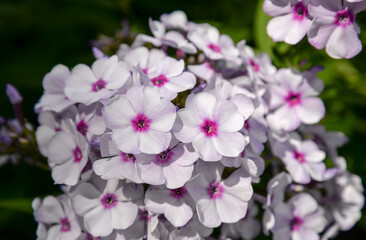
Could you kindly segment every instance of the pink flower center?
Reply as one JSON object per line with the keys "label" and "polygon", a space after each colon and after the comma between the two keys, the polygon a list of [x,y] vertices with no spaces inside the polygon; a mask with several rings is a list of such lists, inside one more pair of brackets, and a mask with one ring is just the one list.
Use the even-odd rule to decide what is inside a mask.
{"label": "pink flower center", "polygon": [[123,162],[133,162],[133,164],[136,160],[136,157],[132,154],[121,152],[121,158]]}
{"label": "pink flower center", "polygon": [[103,79],[99,79],[97,82],[93,83],[92,87],[92,91],[97,92],[100,90],[105,88],[106,84],[106,83]]}
{"label": "pink flower center", "polygon": [[211,183],[207,189],[207,191],[209,195],[212,198],[210,199],[214,199],[221,198],[223,193],[223,187],[219,184],[221,183],[216,182],[212,182],[214,183]]}
{"label": "pink flower center", "polygon": [[115,194],[107,193],[102,197],[101,202],[104,208],[109,209],[113,207],[117,204],[117,198]]}
{"label": "pink flower center", "polygon": [[171,159],[174,154],[175,153],[171,150],[166,150],[168,151],[161,152],[161,153],[156,155],[154,162],[161,165],[167,164],[169,163]]}
{"label": "pink flower center", "polygon": [[66,218],[62,218],[60,221],[61,227],[60,231],[61,229],[61,232],[67,232],[71,231],[71,225],[67,217],[64,217]]}
{"label": "pink flower center", "polygon": [[299,217],[296,216],[291,220],[290,225],[292,231],[298,231],[303,223],[303,219],[302,219]]}
{"label": "pink flower center", "polygon": [[147,222],[151,220],[151,215],[150,217],[148,211],[144,210],[140,210],[139,208],[138,212],[139,218],[140,221]]}
{"label": "pink flower center", "polygon": [[285,99],[287,103],[291,106],[293,106],[297,105],[301,103],[301,94],[299,93],[295,93],[291,91],[290,91],[286,97]]}
{"label": "pink flower center", "polygon": [[171,191],[170,194],[172,197],[179,200],[179,199],[183,198],[187,191],[186,190],[184,187],[180,187],[180,188],[169,190]]}
{"label": "pink flower center", "polygon": [[80,162],[83,156],[82,157],[82,153],[79,147],[77,145],[76,147],[73,151],[74,158],[74,162],[78,163],[79,162]]}
{"label": "pink flower center", "polygon": [[212,43],[211,43],[207,45],[208,48],[215,52],[220,53],[221,53],[221,49],[220,46]]}
{"label": "pink flower center", "polygon": [[308,14],[308,12],[306,6],[301,2],[298,3],[294,6],[292,8],[293,16],[295,20],[303,20]]}
{"label": "pink flower center", "polygon": [[249,122],[247,121],[249,120],[245,120],[244,124],[244,128],[247,130],[249,130],[250,126]]}
{"label": "pink flower center", "polygon": [[250,62],[250,64],[253,68],[255,72],[259,72],[260,71],[260,67],[255,61],[251,59]]}
{"label": "pink flower center", "polygon": [[152,121],[143,114],[138,114],[132,121],[132,125],[135,131],[144,132],[148,130],[151,122]]}
{"label": "pink flower center", "polygon": [[100,237],[93,237],[91,234],[87,233],[87,240],[100,240]]}
{"label": "pink flower center", "polygon": [[208,119],[207,118],[201,126],[201,130],[205,133],[205,135],[209,137],[216,136],[217,134],[217,125],[215,121],[212,121]]}
{"label": "pink flower center", "polygon": [[144,69],[140,69],[147,75],[148,73],[148,69],[146,68],[142,68]]}
{"label": "pink flower center", "polygon": [[154,83],[152,84],[158,87],[162,87],[167,81],[168,83],[168,79],[164,76],[166,75],[159,75],[159,76],[152,79],[151,78],[151,82]]}
{"label": "pink flower center", "polygon": [[77,127],[76,125],[78,131],[84,136],[86,136],[86,134],[88,131],[88,126],[86,122],[85,122],[83,118],[77,125]]}
{"label": "pink flower center", "polygon": [[297,151],[294,152],[294,157],[298,162],[302,164],[306,162],[306,160],[304,154]]}
{"label": "pink flower center", "polygon": [[346,26],[350,25],[355,21],[353,13],[346,9],[344,10],[338,11],[336,15],[335,24],[339,26]]}

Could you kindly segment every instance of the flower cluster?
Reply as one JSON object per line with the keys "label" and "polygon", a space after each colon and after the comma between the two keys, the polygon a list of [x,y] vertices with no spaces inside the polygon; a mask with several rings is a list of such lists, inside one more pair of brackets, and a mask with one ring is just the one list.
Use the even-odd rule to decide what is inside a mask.
{"label": "flower cluster", "polygon": [[362,44],[358,37],[360,32],[360,28],[355,20],[358,13],[366,9],[366,0],[265,0],[263,8],[266,13],[274,18],[270,20],[267,26],[267,32],[274,41],[283,41],[289,44],[297,44],[307,34],[309,43],[319,50],[325,48],[328,55],[334,58],[351,58],[358,54],[362,49]]}
{"label": "flower cluster", "polygon": [[[212,25],[189,22],[182,11],[161,15],[160,21],[149,19],[152,36],[139,33],[130,47],[123,43],[114,56],[108,56],[94,48],[96,59],[91,66],[80,64],[71,69],[63,65],[56,65],[43,79],[44,94],[34,109],[39,115],[40,127],[35,131],[40,152],[47,158],[55,184],[61,184],[64,194],[56,198],[51,196],[33,201],[34,215],[38,223],[37,239],[201,239],[211,236],[213,229],[221,226],[220,239],[238,238],[253,239],[262,231],[266,234],[272,233],[276,239],[318,239],[320,234],[326,237],[351,228],[359,218],[364,199],[362,194],[363,188],[358,177],[347,172],[344,159],[338,156],[337,149],[348,140],[340,133],[328,132],[320,125],[316,125],[325,115],[325,106],[318,96],[323,88],[322,82],[316,75],[318,68],[311,68],[303,72],[288,68],[277,69],[265,53],[257,56],[244,40],[235,45],[229,36],[222,34]],[[327,155],[334,167],[327,168],[325,162]],[[267,168],[265,179],[272,179],[265,183],[260,177]],[[257,218],[263,215],[263,226]],[[274,6],[275,1],[266,1]]]}

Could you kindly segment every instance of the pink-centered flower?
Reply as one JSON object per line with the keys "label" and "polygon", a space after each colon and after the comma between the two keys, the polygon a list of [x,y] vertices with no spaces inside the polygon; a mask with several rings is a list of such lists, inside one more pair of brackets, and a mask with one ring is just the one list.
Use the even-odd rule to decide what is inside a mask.
{"label": "pink-centered flower", "polygon": [[313,0],[309,5],[309,12],[314,18],[314,19],[308,33],[308,40],[315,48],[320,49],[325,48],[328,55],[334,58],[352,58],[360,52],[362,48],[362,44],[358,37],[360,32],[360,28],[356,22],[355,23],[356,14],[366,9],[366,2],[364,1],[357,3],[350,3],[346,1],[342,1],[338,0],[334,1],[323,1]]}
{"label": "pink-centered flower", "polygon": [[137,157],[133,154],[122,152],[117,148],[111,137],[111,133],[106,133],[102,136],[100,145],[101,153],[101,159],[96,160],[93,164],[93,171],[103,179],[128,179],[136,183],[142,183],[142,181],[138,175],[135,163]]}
{"label": "pink-centered flower", "polygon": [[200,156],[205,161],[219,161],[223,156],[236,157],[243,151],[245,144],[244,136],[238,132],[243,126],[244,122],[243,116],[239,113],[236,105],[226,100],[219,100],[213,95],[209,93],[204,92],[196,94],[197,95],[192,94],[186,99],[185,107],[178,112],[179,119],[177,119],[174,129],[174,133],[178,140],[185,143],[191,143]]}
{"label": "pink-centered flower", "polygon": [[240,169],[232,173],[229,178],[222,180],[221,178],[222,172],[224,167],[219,163],[208,163],[201,161],[196,165],[198,175],[197,175],[185,185],[187,189],[196,203],[196,208],[200,222],[207,227],[218,227],[222,222],[227,223],[231,223],[236,222],[246,215],[249,199],[252,197],[253,191],[251,184],[251,178],[247,176],[245,172]]}
{"label": "pink-centered flower", "polygon": [[289,200],[288,204],[280,203],[274,210],[274,215],[276,220],[276,224],[272,230],[275,239],[280,239],[287,240],[294,239],[319,239],[319,234],[324,228],[326,224],[326,220],[323,209],[319,208],[318,204],[314,198],[310,194],[306,193],[301,193],[296,195]]}
{"label": "pink-centered flower", "polygon": [[48,147],[48,162],[52,170],[52,177],[56,184],[64,184],[72,186],[76,185],[78,183],[80,175],[87,162],[90,149],[89,145],[86,139],[77,131],[75,126],[69,118],[64,123],[63,131],[57,132],[51,140]]}
{"label": "pink-centered flower", "polygon": [[125,229],[131,226],[137,217],[138,210],[137,201],[142,197],[143,191],[141,184],[137,188],[129,184],[113,179],[114,180],[103,181],[95,179],[94,184],[90,183],[83,183],[78,186],[73,195],[72,201],[72,205],[78,215],[82,217],[84,222],[85,227],[88,232],[95,237],[106,236],[112,233],[113,229]]}
{"label": "pink-centered flower", "polygon": [[182,60],[178,61],[173,58],[166,56],[157,64],[155,68],[148,69],[146,76],[142,71],[141,78],[144,85],[151,85],[159,91],[160,95],[168,100],[174,99],[177,95],[177,93],[190,89],[194,87],[196,83],[196,77],[190,72],[184,71],[184,61]]}
{"label": "pink-centered flower", "polygon": [[186,188],[184,186],[174,189],[169,189],[165,187],[150,187],[147,191],[145,197],[145,205],[148,210],[155,213],[163,214],[170,222],[173,226],[177,227],[181,227],[185,225],[192,218],[193,214],[192,207],[194,207],[194,202],[190,196]]}
{"label": "pink-centered flower", "polygon": [[319,122],[323,117],[325,113],[325,108],[321,99],[316,96],[320,93],[315,89],[314,89],[304,74],[301,73],[294,69],[281,69],[276,73],[275,78],[278,84],[270,86],[270,107],[275,110],[273,113],[280,122],[279,123],[284,130],[291,131],[297,128],[301,123],[312,124]]}
{"label": "pink-centered flower", "polygon": [[47,230],[45,230],[44,239],[67,240],[77,240],[81,233],[79,222],[75,213],[71,206],[69,197],[66,195],[62,195],[57,198],[50,196],[45,197],[42,202],[39,198],[33,199],[32,206],[34,210],[34,216],[36,220],[39,224],[43,224]]}
{"label": "pink-centered flower", "polygon": [[263,8],[266,13],[271,16],[275,17],[269,21],[267,27],[267,33],[275,42],[279,41],[283,41],[289,44],[295,44],[299,42],[306,34],[311,24],[308,9],[308,5],[310,0],[288,0],[282,1],[270,0],[266,0],[264,3]]}
{"label": "pink-centered flower", "polygon": [[274,147],[278,148],[279,154],[280,157],[285,164],[288,171],[295,182],[303,184],[307,184],[313,179],[317,181],[324,181],[326,171],[326,167],[323,161],[325,158],[325,152],[321,151],[315,143],[311,140],[307,140],[301,141],[299,135],[292,134],[289,140],[289,144],[284,143],[284,144],[275,145]]}
{"label": "pink-centered flower", "polygon": [[124,96],[118,96],[110,100],[108,104],[102,110],[106,125],[112,130],[112,139],[116,144],[118,149],[126,153],[137,154],[141,152],[149,154],[158,154],[167,149],[171,140],[171,130],[176,117],[176,110],[173,104],[165,99],[161,99],[158,91],[152,87],[137,86],[129,89]]}
{"label": "pink-centered flower", "polygon": [[187,144],[179,143],[179,141],[172,139],[170,147],[158,154],[151,155],[149,154],[143,154],[136,155],[136,166],[138,175],[142,180],[143,182],[154,185],[166,184],[167,187],[171,189],[182,187],[191,177],[194,169],[194,164],[199,157],[193,148],[191,144]]}
{"label": "pink-centered flower", "polygon": [[127,82],[132,78],[127,64],[123,62],[118,62],[117,56],[111,56],[113,57],[97,59],[93,64],[91,68],[83,64],[79,64],[72,69],[71,76],[66,81],[65,93],[67,97],[73,101],[89,105],[100,100],[105,101]]}
{"label": "pink-centered flower", "polygon": [[224,59],[231,60],[236,60],[239,54],[232,40],[229,36],[225,35],[220,35],[219,31],[214,27],[210,25],[206,24],[202,25],[196,27],[188,33],[188,39],[196,45],[198,49],[200,49],[209,59],[216,60]]}

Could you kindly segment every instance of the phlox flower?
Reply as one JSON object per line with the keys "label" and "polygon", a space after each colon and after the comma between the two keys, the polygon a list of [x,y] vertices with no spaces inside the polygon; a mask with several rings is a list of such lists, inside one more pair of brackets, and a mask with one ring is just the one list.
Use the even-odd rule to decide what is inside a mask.
{"label": "phlox flower", "polygon": [[103,158],[96,160],[93,164],[93,171],[103,179],[128,179],[136,183],[142,183],[142,181],[138,175],[135,163],[136,159],[135,155],[129,153],[121,152],[112,140],[111,133],[106,133],[102,136],[100,144],[101,156]]}
{"label": "phlox flower", "polygon": [[238,132],[243,126],[244,122],[243,116],[239,113],[236,105],[226,100],[220,100],[210,93],[202,92],[195,95],[192,94],[186,99],[185,108],[178,111],[179,120],[177,119],[174,129],[174,133],[177,139],[185,143],[191,143],[200,156],[205,161],[216,161],[221,160],[222,156],[235,157],[239,155],[244,148],[245,144],[244,136]]}
{"label": "phlox flower", "polygon": [[85,166],[88,160],[88,156],[90,151],[90,148],[88,143],[84,136],[79,133],[70,119],[64,121],[65,126],[62,131],[56,133],[52,138],[49,144],[47,153],[48,157],[48,162],[52,170],[52,177],[56,184],[64,184],[72,186],[77,184],[81,172]]}
{"label": "phlox flower", "polygon": [[94,237],[106,236],[112,233],[113,229],[125,229],[131,226],[134,222],[137,216],[138,210],[138,199],[142,198],[143,190],[140,184],[137,188],[123,181],[112,179],[114,180],[103,181],[103,182],[96,180],[94,184],[90,183],[81,183],[77,188],[72,198],[72,205],[76,213],[83,218],[84,224],[87,231]]}
{"label": "phlox flower", "polygon": [[167,149],[171,140],[171,130],[176,117],[176,110],[173,104],[165,99],[161,99],[158,91],[152,87],[135,86],[129,89],[124,96],[118,96],[110,100],[108,104],[102,110],[106,126],[112,130],[112,139],[116,144],[118,149],[126,153],[137,154],[141,152],[149,154],[158,154]]}
{"label": "phlox flower", "polygon": [[72,69],[71,76],[66,81],[65,93],[68,98],[73,101],[89,105],[95,102],[106,100],[127,82],[130,80],[131,76],[130,71],[126,63],[122,62],[118,62],[117,56],[113,56],[109,58],[101,58],[96,60],[93,64],[91,68],[83,64],[79,64]]}
{"label": "phlox flower", "polygon": [[41,111],[38,117],[38,121],[40,125],[36,130],[36,139],[38,147],[42,155],[46,157],[48,156],[48,147],[52,138],[56,133],[57,132],[61,130],[60,120],[61,120],[55,113],[48,111]]}
{"label": "phlox flower", "polygon": [[177,10],[175,11],[174,11],[169,14],[162,14],[160,17],[160,21],[163,23],[166,28],[177,29],[188,30],[188,20],[186,15],[183,11]]}
{"label": "phlox flower", "polygon": [[44,90],[44,94],[39,101],[35,106],[35,112],[44,111],[52,111],[59,112],[63,110],[74,103],[69,98],[65,96],[65,81],[69,78],[71,74],[69,69],[63,65],[59,64],[54,66],[50,72],[45,75],[42,82]]}
{"label": "phlox flower", "polygon": [[302,141],[298,135],[292,134],[289,139],[289,143],[280,143],[274,146],[278,149],[278,154],[286,166],[287,171],[288,171],[295,182],[303,184],[307,184],[313,179],[317,181],[324,181],[326,172],[326,167],[323,161],[325,158],[325,152],[321,151],[318,147],[314,142],[310,140],[306,140]]}
{"label": "phlox flower", "polygon": [[38,228],[37,234],[40,239],[51,240],[76,240],[81,233],[81,229],[76,215],[70,204],[70,199],[66,195],[62,195],[57,198],[50,196],[45,197],[42,202],[39,198],[34,199],[32,203],[32,207],[34,208],[34,216],[36,220],[42,227]]}
{"label": "phlox flower", "polygon": [[214,27],[207,24],[197,26],[188,32],[188,39],[196,45],[198,49],[200,49],[209,59],[216,60],[226,59],[229,60],[238,60],[239,53],[232,40],[230,37],[224,34],[220,35],[219,31]]}
{"label": "phlox flower", "polygon": [[315,48],[320,49],[325,48],[327,53],[334,58],[352,58],[360,52],[362,48],[362,44],[358,37],[360,29],[357,23],[355,22],[356,14],[366,9],[366,3],[365,1],[357,3],[351,3],[339,0],[331,1],[326,1],[312,0],[309,5],[309,12],[314,18],[313,22],[308,33],[308,40]]}
{"label": "phlox flower", "polygon": [[245,216],[248,208],[248,202],[252,196],[253,192],[251,184],[251,178],[243,171],[239,169],[232,173],[229,178],[222,180],[221,178],[222,172],[224,167],[219,163],[208,163],[201,161],[196,166],[198,174],[190,181],[185,185],[188,191],[196,203],[196,208],[200,222],[207,227],[218,227],[222,222],[227,223],[232,223],[236,222]]}
{"label": "phlox flower", "polygon": [[308,8],[309,0],[266,0],[263,5],[263,10],[269,15],[275,17],[269,21],[267,27],[267,33],[275,42],[279,41],[283,41],[289,44],[295,44],[299,42],[306,34],[311,24]]}
{"label": "phlox flower", "polygon": [[143,153],[136,155],[136,166],[138,175],[142,180],[143,182],[154,185],[166,184],[167,188],[173,189],[181,187],[191,178],[195,163],[199,157],[198,155],[190,144],[184,144],[174,139],[171,142],[169,147],[160,153],[152,155]]}
{"label": "phlox flower", "polygon": [[321,99],[316,96],[320,93],[310,85],[305,76],[296,70],[294,69],[279,69],[275,76],[276,82],[278,83],[270,86],[270,100],[269,104],[271,109],[275,110],[273,113],[280,122],[279,123],[284,130],[291,131],[297,128],[301,122],[307,124],[313,124],[319,122],[323,117],[325,113],[325,108]]}
{"label": "phlox flower", "polygon": [[145,75],[144,71],[140,73],[141,75],[142,83],[145,85],[151,85],[159,91],[160,95],[168,100],[172,100],[176,97],[178,92],[181,92],[186,90],[191,89],[195,86],[196,82],[196,77],[190,72],[184,71],[184,61],[182,60],[177,61],[173,58],[166,56],[157,64],[155,68],[150,68]]}
{"label": "phlox flower", "polygon": [[319,239],[319,234],[324,228],[326,224],[326,220],[324,216],[324,212],[322,208],[319,208],[318,204],[314,198],[310,194],[306,193],[299,193],[293,197],[289,200],[288,204],[280,203],[274,210],[275,217],[276,221],[276,225],[272,231],[274,235],[274,239],[288,240],[293,239],[293,240],[300,239]]}
{"label": "phlox flower", "polygon": [[165,187],[157,187],[151,186],[147,191],[145,197],[145,205],[146,209],[152,212],[156,213],[163,214],[173,226],[177,227],[181,227],[185,225],[192,218],[193,214],[194,201],[190,196],[187,190],[184,186],[174,189],[169,189]]}

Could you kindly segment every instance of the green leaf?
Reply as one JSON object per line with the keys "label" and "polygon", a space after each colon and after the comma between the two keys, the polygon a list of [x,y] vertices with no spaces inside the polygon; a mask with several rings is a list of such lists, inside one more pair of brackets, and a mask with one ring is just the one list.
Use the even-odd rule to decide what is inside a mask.
{"label": "green leaf", "polygon": [[257,5],[254,18],[254,40],[256,44],[258,49],[267,53],[273,60],[274,56],[272,49],[274,45],[274,43],[271,39],[267,34],[266,29],[267,24],[270,19],[270,18],[263,10],[263,4],[264,0],[260,0]]}
{"label": "green leaf", "polygon": [[3,208],[7,210],[12,210],[21,212],[26,213],[32,214],[33,212],[33,210],[31,206],[32,200],[33,199],[25,199],[19,198],[21,199],[1,199],[0,202],[0,208]]}

